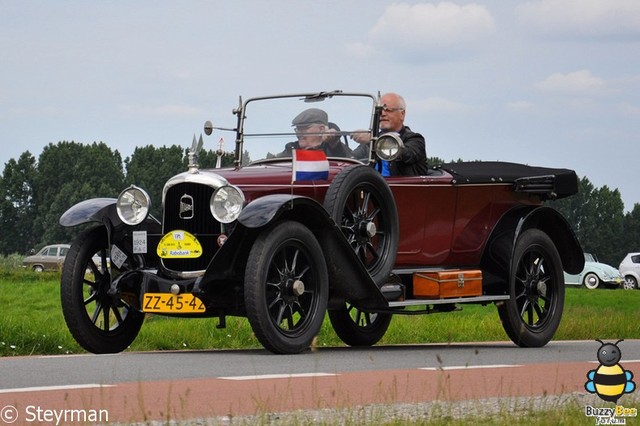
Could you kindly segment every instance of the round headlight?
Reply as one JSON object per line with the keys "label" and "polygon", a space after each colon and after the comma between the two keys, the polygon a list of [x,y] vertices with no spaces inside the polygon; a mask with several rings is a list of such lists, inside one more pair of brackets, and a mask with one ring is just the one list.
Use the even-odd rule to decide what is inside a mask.
{"label": "round headlight", "polygon": [[238,189],[232,186],[224,186],[217,189],[212,196],[210,202],[210,209],[212,214],[215,219],[222,223],[230,223],[237,219],[242,209],[245,200],[242,192]]}
{"label": "round headlight", "polygon": [[400,154],[403,148],[403,143],[398,133],[386,133],[378,137],[374,144],[374,148],[377,156],[384,160],[388,161],[392,161],[396,159]]}
{"label": "round headlight", "polygon": [[116,204],[117,213],[120,219],[127,225],[137,225],[144,221],[148,215],[151,204],[150,198],[144,190],[135,186],[131,186],[123,191],[118,197]]}

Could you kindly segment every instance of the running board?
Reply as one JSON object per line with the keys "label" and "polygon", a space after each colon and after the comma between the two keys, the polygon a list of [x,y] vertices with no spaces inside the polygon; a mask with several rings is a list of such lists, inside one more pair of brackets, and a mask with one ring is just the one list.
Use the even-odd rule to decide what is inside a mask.
{"label": "running board", "polygon": [[391,308],[408,306],[427,305],[449,304],[462,303],[483,303],[507,300],[511,297],[508,295],[493,295],[491,296],[461,297],[457,298],[435,299],[412,299],[401,301],[397,301],[389,302],[389,307]]}

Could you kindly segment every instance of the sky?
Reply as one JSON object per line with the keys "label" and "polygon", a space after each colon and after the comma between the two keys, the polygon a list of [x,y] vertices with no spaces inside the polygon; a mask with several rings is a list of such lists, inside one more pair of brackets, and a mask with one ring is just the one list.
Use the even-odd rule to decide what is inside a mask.
{"label": "sky", "polygon": [[427,139],[427,155],[449,160],[511,161],[538,166],[569,168],[599,187],[619,190],[627,212],[640,200],[640,0],[433,1],[327,0],[242,0],[34,1],[0,0],[0,166],[28,151],[37,159],[47,145],[65,141],[84,143],[103,142],[127,158],[138,146],[189,146],[195,134],[200,134],[206,119],[221,127],[236,125],[232,111],[241,97],[333,90],[376,94],[392,91],[402,94],[407,101],[406,123]]}

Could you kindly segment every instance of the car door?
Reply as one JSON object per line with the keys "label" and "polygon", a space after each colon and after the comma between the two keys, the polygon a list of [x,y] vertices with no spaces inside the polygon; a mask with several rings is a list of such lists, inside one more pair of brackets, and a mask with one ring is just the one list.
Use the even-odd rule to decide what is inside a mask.
{"label": "car door", "polygon": [[636,255],[631,256],[631,262],[630,266],[633,272],[639,276],[640,276],[640,254]]}
{"label": "car door", "polygon": [[61,270],[66,256],[68,251],[69,251],[69,248],[64,246],[60,246],[62,247],[58,247],[58,250],[56,262],[56,268],[57,270]]}
{"label": "car door", "polygon": [[45,250],[42,254],[42,260],[43,266],[45,270],[58,270],[58,261],[59,257],[58,255],[59,247],[53,246],[54,247],[49,247],[45,249]]}

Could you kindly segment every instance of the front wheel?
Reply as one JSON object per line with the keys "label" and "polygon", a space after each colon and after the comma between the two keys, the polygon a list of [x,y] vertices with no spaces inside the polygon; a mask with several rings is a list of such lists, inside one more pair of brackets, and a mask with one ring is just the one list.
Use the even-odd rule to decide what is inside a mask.
{"label": "front wheel", "polygon": [[244,296],[248,319],[256,336],[266,349],[279,354],[290,354],[299,353],[309,347],[322,325],[328,302],[328,273],[321,247],[310,230],[298,222],[285,221],[261,233],[255,242],[249,254],[245,276]]}
{"label": "front wheel", "polygon": [[512,261],[509,283],[509,300],[498,305],[498,311],[505,331],[512,341],[522,347],[541,347],[547,344],[552,338],[560,323],[564,302],[564,285],[561,259],[555,246],[548,235],[536,229],[530,229],[523,232],[517,240]]}
{"label": "front wheel", "polygon": [[102,225],[84,231],[77,237],[66,256],[61,281],[61,303],[65,321],[75,340],[87,351],[95,353],[115,353],[123,351],[135,340],[144,320],[144,314],[119,297],[108,294],[111,280],[110,272],[107,267],[108,243],[106,230]]}
{"label": "front wheel", "polygon": [[584,287],[591,290],[596,289],[598,288],[600,284],[600,280],[598,276],[594,273],[590,272],[591,273],[586,274],[584,278],[583,283]]}
{"label": "front wheel", "polygon": [[373,313],[361,311],[351,304],[347,303],[342,308],[328,311],[330,321],[336,333],[345,344],[352,346],[371,346],[377,343],[385,334],[390,324],[392,318],[392,314],[386,313]]}

